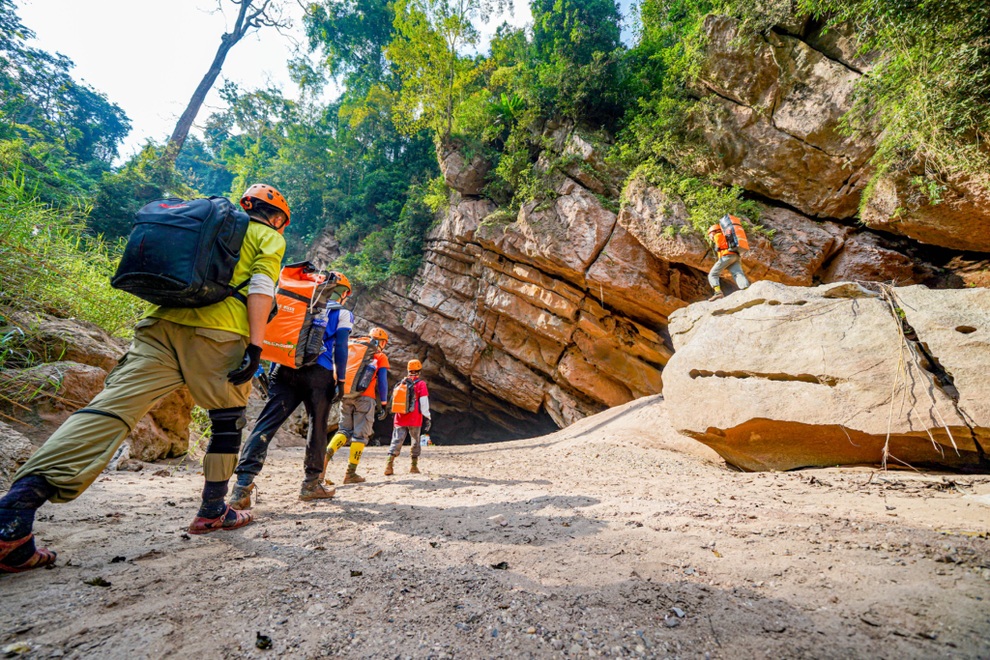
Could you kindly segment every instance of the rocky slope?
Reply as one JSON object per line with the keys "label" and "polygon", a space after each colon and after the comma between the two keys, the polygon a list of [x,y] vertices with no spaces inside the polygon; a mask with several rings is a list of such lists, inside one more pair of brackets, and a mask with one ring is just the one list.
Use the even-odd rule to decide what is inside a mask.
{"label": "rocky slope", "polygon": [[[690,229],[685,204],[641,179],[630,180],[620,196],[621,175],[604,163],[604,148],[572,125],[550,125],[544,131],[550,148],[539,161],[562,163],[553,200],[506,211],[480,196],[487,163],[459,155],[455,145],[440,157],[447,184],[456,191],[451,206],[430,235],[422,268],[412,279],[395,279],[356,300],[358,315],[366,324],[386,327],[397,338],[392,350],[400,360],[413,356],[423,359],[441,412],[457,412],[492,421],[512,433],[532,432],[533,422],[564,426],[587,415],[662,390],[662,370],[673,352],[667,328],[669,314],[710,294],[704,275],[714,262],[702,239]],[[846,281],[947,286],[988,285],[986,255],[949,250],[990,250],[990,244],[974,229],[990,212],[986,191],[971,181],[960,181],[950,203],[935,208],[914,197],[906,206],[899,178],[883,184],[862,218],[857,217],[861,194],[872,173],[873,142],[866,137],[851,138],[840,131],[840,118],[850,106],[853,86],[872,61],[856,55],[851,34],[819,32],[809,20],[796,20],[760,38],[740,38],[733,18],[708,17],[708,57],[694,92],[710,107],[701,127],[716,156],[709,165],[726,184],[739,185],[762,204],[764,233],[755,236],[743,263],[750,278],[800,286]],[[886,232],[865,231],[859,220]]]}

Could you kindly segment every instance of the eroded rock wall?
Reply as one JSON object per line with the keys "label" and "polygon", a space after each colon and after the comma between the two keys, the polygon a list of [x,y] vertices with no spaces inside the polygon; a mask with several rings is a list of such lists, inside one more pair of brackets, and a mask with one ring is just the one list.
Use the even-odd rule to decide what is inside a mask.
{"label": "eroded rock wall", "polygon": [[[662,390],[662,372],[673,351],[667,320],[678,310],[711,294],[705,276],[715,259],[690,222],[684,202],[637,177],[629,181],[606,160],[604,146],[572,125],[550,122],[544,128],[545,151],[535,165],[555,177],[553,198],[506,211],[482,197],[491,162],[453,142],[437,153],[446,182],[455,190],[451,205],[429,237],[423,265],[414,277],[393,279],[375,291],[354,297],[359,317],[365,326],[380,325],[392,332],[395,372],[410,357],[423,359],[440,411],[467,412],[517,434],[533,434],[535,422],[564,426],[584,416]],[[735,19],[713,16],[706,19],[707,58],[692,92],[705,101],[699,127],[711,146],[710,170],[725,184],[738,185],[761,204],[761,231],[753,234],[743,265],[751,280],[805,287],[846,281],[963,286],[983,283],[986,262],[981,255],[934,254],[932,264],[917,241],[973,250],[984,249],[980,238],[960,239],[973,228],[962,221],[948,222],[921,203],[905,208],[900,188],[868,207],[867,222],[885,233],[866,231],[857,216],[863,191],[872,174],[873,137],[849,135],[841,129],[841,118],[852,104],[854,87],[875,60],[857,53],[854,34],[842,29],[824,32],[803,16],[760,36],[743,36]],[[957,217],[978,217],[972,204],[987,206],[972,194],[943,209]]]}

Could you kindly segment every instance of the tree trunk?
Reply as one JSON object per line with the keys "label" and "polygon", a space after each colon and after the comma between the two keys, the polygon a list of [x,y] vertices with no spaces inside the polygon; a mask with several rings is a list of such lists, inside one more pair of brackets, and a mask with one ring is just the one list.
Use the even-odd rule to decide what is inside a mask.
{"label": "tree trunk", "polygon": [[243,38],[251,28],[257,26],[259,18],[263,18],[271,0],[264,0],[260,8],[252,8],[252,0],[234,0],[240,7],[233,29],[221,37],[221,42],[210,68],[194,92],[186,108],[180,117],[165,150],[163,160],[170,164],[174,163],[188,135],[190,129],[206,97],[220,73],[226,57],[231,48]]}
{"label": "tree trunk", "polygon": [[219,75],[228,52],[236,44],[239,38],[235,33],[222,35],[220,46],[208,71],[197,87],[184,111],[180,117],[172,134],[169,139],[164,158],[174,163],[188,135],[190,129],[206,97]]}

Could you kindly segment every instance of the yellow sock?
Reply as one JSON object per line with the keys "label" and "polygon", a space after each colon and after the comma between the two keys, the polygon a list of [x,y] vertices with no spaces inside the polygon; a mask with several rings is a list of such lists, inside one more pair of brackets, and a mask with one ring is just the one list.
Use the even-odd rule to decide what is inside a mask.
{"label": "yellow sock", "polygon": [[341,433],[337,433],[332,437],[329,447],[329,454],[332,455],[344,445],[347,441],[347,437]]}
{"label": "yellow sock", "polygon": [[355,466],[357,466],[360,460],[365,444],[352,440],[350,450],[349,463]]}

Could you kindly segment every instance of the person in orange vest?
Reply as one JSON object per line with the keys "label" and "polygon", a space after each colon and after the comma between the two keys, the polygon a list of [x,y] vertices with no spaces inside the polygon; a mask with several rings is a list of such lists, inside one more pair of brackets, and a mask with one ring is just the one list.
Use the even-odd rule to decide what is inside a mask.
{"label": "person in orange vest", "polygon": [[[348,348],[348,362],[338,430],[329,443],[323,470],[336,452],[350,439],[350,455],[343,484],[363,483],[367,480],[356,472],[364,447],[372,434],[375,419],[383,420],[388,413],[386,408],[388,397],[388,376],[389,362],[384,350],[389,338],[387,331],[377,327],[372,329],[367,338],[358,338],[351,341]],[[361,372],[374,373],[368,385],[362,389]]]}
{"label": "person in orange vest", "polygon": [[[725,297],[720,284],[720,277],[723,271],[728,270],[740,290],[748,288],[750,283],[741,266],[741,260],[738,243],[734,248],[729,243],[719,223],[709,227],[707,234],[708,238],[713,244],[718,258],[708,274],[708,280],[714,291],[714,295],[707,299],[711,302],[719,300]],[[741,238],[745,240],[744,233]]]}
{"label": "person in orange vest", "polygon": [[[431,415],[429,406],[428,389],[425,381],[420,378],[422,363],[415,358],[407,363],[407,377],[396,387],[405,387],[404,396],[411,398],[411,411],[396,413],[394,419],[394,428],[384,475],[389,476],[394,475],[393,462],[400,454],[402,445],[408,434],[411,444],[411,474],[419,474],[418,459],[421,453],[421,433],[429,433],[431,426]],[[399,397],[393,397],[394,402]]]}
{"label": "person in orange vest", "polygon": [[228,502],[234,510],[251,510],[254,481],[264,466],[270,441],[293,412],[303,403],[309,418],[309,427],[304,462],[304,478],[298,498],[303,501],[331,498],[336,494],[332,484],[324,484],[321,477],[327,444],[327,426],[332,404],[339,399],[344,387],[343,375],[347,366],[348,342],[354,319],[353,313],[343,307],[351,293],[351,284],[343,273],[331,271],[335,284],[324,314],[326,325],[323,332],[323,350],[315,363],[296,369],[277,363],[271,375],[268,399],[242,451],[235,472],[237,479]]}

